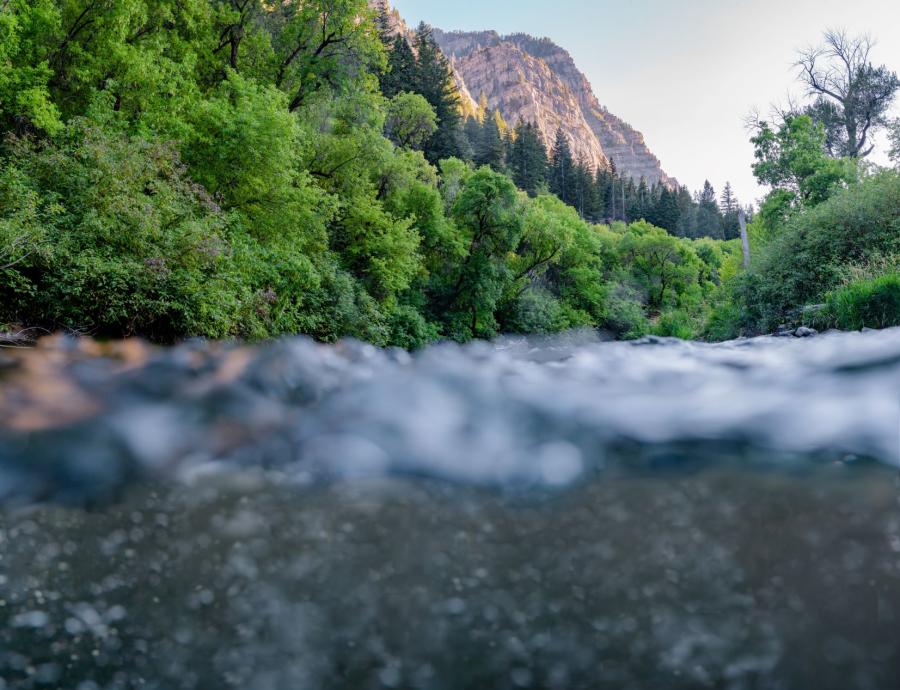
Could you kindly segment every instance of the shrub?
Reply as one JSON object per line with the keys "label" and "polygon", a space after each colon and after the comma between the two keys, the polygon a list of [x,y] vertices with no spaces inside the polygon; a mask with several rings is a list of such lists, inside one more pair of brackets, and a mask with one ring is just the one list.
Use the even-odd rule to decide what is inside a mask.
{"label": "shrub", "polygon": [[511,306],[510,313],[502,322],[504,329],[517,333],[551,333],[566,329],[570,326],[561,305],[558,300],[545,290],[531,288],[524,291]]}
{"label": "shrub", "polygon": [[666,337],[672,337],[684,340],[691,340],[697,336],[697,328],[690,314],[683,310],[666,311],[662,314],[653,329],[654,334]]}
{"label": "shrub", "polygon": [[640,304],[632,300],[616,298],[610,301],[605,321],[603,325],[618,337],[628,340],[637,339],[647,335],[651,330],[651,325]]}
{"label": "shrub", "polygon": [[0,288],[0,320],[89,331],[99,335],[141,334],[163,341],[187,335],[231,336],[240,308],[235,292],[227,287],[231,256],[227,238],[228,219],[203,189],[188,179],[174,149],[166,144],[105,129],[88,120],[74,120],[57,142],[42,147],[24,139],[12,143],[2,186],[9,191],[16,186],[27,191],[17,202],[0,192],[0,225],[12,221],[27,229],[27,220],[41,219],[40,250],[28,253],[7,270]]}
{"label": "shrub", "polygon": [[825,307],[818,319],[818,323],[827,327],[834,327],[845,330],[858,330],[864,328],[884,328],[900,326],[900,273],[894,273],[874,278],[853,282],[828,294]]}
{"label": "shrub", "polygon": [[756,260],[753,270],[743,276],[736,287],[737,296],[757,330],[772,330],[781,323],[795,319],[798,310],[806,304],[821,302],[825,294],[841,285],[846,266],[867,262],[880,255],[890,255],[900,250],[900,173],[884,172],[840,192],[824,203],[792,218],[784,228],[781,235],[770,242]]}
{"label": "shrub", "polygon": [[703,338],[708,341],[719,342],[735,339],[742,335],[744,322],[744,314],[738,305],[729,300],[725,300],[711,309],[702,332]]}
{"label": "shrub", "polygon": [[438,339],[439,335],[438,327],[428,322],[415,308],[408,306],[399,306],[389,315],[388,322],[390,331],[389,340],[390,344],[409,350],[419,349]]}

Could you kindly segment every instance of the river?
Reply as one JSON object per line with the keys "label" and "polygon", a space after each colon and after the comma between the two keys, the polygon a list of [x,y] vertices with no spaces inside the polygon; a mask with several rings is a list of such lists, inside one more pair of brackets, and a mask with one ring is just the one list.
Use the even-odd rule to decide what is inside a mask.
{"label": "river", "polygon": [[293,339],[256,347],[198,341],[171,348],[54,338],[32,349],[0,355],[0,688],[322,690],[409,688],[428,690],[761,688],[892,689],[900,686],[900,330],[797,338],[768,337],[713,345],[659,339],[613,344],[583,332],[550,339],[505,338],[491,344],[437,345],[414,355],[349,342],[331,346]]}

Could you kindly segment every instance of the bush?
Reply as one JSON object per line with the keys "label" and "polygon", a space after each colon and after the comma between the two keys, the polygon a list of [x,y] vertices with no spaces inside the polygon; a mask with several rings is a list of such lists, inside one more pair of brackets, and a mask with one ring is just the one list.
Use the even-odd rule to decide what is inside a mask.
{"label": "bush", "polygon": [[527,334],[532,333],[546,334],[564,330],[570,326],[561,305],[558,300],[545,290],[531,288],[524,291],[511,306],[510,313],[502,322],[504,329],[510,332]]}
{"label": "bush", "polygon": [[662,314],[653,329],[653,334],[662,336],[678,338],[684,340],[691,340],[697,336],[697,327],[690,315],[683,310],[673,310]]}
{"label": "bush", "polygon": [[744,314],[738,305],[729,300],[725,300],[711,309],[702,333],[703,338],[708,341],[717,342],[732,340],[741,336],[743,331]]}
{"label": "bush", "polygon": [[900,248],[900,173],[884,172],[840,192],[824,203],[792,218],[785,226],[780,236],[772,240],[755,260],[755,267],[742,277],[735,289],[738,299],[757,331],[770,331],[782,323],[796,319],[799,309],[808,304],[822,302],[825,294],[840,286],[847,265],[866,263],[878,256],[895,254]]}
{"label": "bush", "polygon": [[409,350],[419,349],[439,339],[439,330],[437,326],[428,322],[415,308],[408,306],[400,306],[395,309],[388,319],[390,334],[389,343]]}
{"label": "bush", "polygon": [[893,273],[876,278],[854,282],[830,293],[827,297],[825,308],[817,319],[819,325],[847,330],[858,330],[864,328],[884,328],[900,326],[900,273]]}
{"label": "bush", "polygon": [[637,339],[649,334],[651,330],[651,324],[639,303],[628,299],[616,298],[610,301],[604,326],[618,337],[628,340]]}
{"label": "bush", "polygon": [[0,191],[0,225],[12,223],[27,232],[30,221],[41,220],[39,247],[23,256],[5,270],[0,289],[0,321],[19,322],[116,336],[140,333],[162,341],[188,335],[231,336],[241,307],[235,290],[228,288],[231,255],[227,237],[228,218],[202,189],[187,178],[174,148],[163,143],[114,132],[88,120],[75,120],[57,142],[42,147],[25,140],[11,143]]}

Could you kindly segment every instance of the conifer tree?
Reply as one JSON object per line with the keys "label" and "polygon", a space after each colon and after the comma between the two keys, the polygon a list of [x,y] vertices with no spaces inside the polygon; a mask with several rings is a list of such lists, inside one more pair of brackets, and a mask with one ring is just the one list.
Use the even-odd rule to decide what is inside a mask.
{"label": "conifer tree", "polygon": [[701,207],[711,212],[718,212],[718,205],[715,191],[709,180],[705,180],[703,189],[698,198],[698,202]]}
{"label": "conifer tree", "polygon": [[388,58],[388,69],[380,78],[381,92],[388,98],[392,98],[402,92],[407,91],[412,91],[418,80],[418,68],[415,56],[406,38],[400,35],[387,38]]}
{"label": "conifer tree", "polygon": [[478,144],[475,148],[475,162],[479,165],[487,165],[498,171],[503,169],[505,147],[497,119],[493,110],[487,110],[482,125]]}
{"label": "conifer tree", "polygon": [[738,204],[737,200],[734,196],[730,182],[727,181],[721,196],[721,209],[723,213],[730,213],[736,210]]}
{"label": "conifer tree", "polygon": [[415,44],[417,56],[417,73],[414,82],[414,90],[424,96],[434,109],[437,116],[438,129],[434,136],[425,144],[424,151],[427,159],[434,163],[460,154],[459,130],[461,125],[460,96],[448,61],[439,48],[434,38],[432,28],[422,22],[416,31]]}
{"label": "conifer tree", "polygon": [[547,180],[548,164],[546,148],[537,129],[533,124],[520,122],[517,127],[508,164],[514,180],[519,188],[534,197]]}
{"label": "conifer tree", "polygon": [[574,162],[569,142],[567,137],[561,128],[557,130],[555,141],[550,157],[549,183],[550,191],[555,194],[564,202],[573,205],[574,200],[573,175]]}
{"label": "conifer tree", "polygon": [[660,195],[655,207],[654,212],[655,217],[653,223],[673,234],[676,233],[680,216],[678,202],[678,194],[661,185]]}
{"label": "conifer tree", "polygon": [[740,235],[740,228],[739,217],[740,204],[738,200],[734,195],[730,182],[727,181],[721,197],[722,227],[724,239],[737,239]]}
{"label": "conifer tree", "polygon": [[580,161],[573,167],[572,178],[572,188],[573,204],[583,218],[587,218],[592,207],[591,196],[592,188],[593,174],[588,164],[584,161]]}

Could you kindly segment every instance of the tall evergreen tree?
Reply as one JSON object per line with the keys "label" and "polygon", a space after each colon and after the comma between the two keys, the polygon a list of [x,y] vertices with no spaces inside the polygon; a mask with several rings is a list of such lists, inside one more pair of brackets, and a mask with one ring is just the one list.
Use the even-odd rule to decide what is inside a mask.
{"label": "tall evergreen tree", "polygon": [[482,123],[479,140],[475,148],[475,162],[479,165],[487,165],[498,171],[503,170],[503,165],[505,148],[498,121],[493,110],[488,109]]}
{"label": "tall evergreen tree", "polygon": [[591,199],[593,187],[593,173],[588,164],[584,161],[580,161],[575,164],[572,174],[572,188],[573,204],[583,218],[587,218],[590,210],[593,205]]}
{"label": "tall evergreen tree", "polygon": [[726,182],[724,189],[721,196],[721,209],[723,213],[730,213],[736,210],[738,203],[734,195],[730,182]]}
{"label": "tall evergreen tree", "polygon": [[418,80],[418,67],[415,56],[406,38],[400,35],[387,37],[388,59],[388,69],[380,78],[380,85],[382,93],[388,98],[392,98],[402,92],[415,90],[413,86]]}
{"label": "tall evergreen tree", "polygon": [[708,179],[704,183],[704,187],[698,198],[698,202],[701,207],[713,212],[717,212],[718,210],[717,200],[715,191]]}
{"label": "tall evergreen tree", "polygon": [[448,61],[438,46],[434,38],[432,28],[422,22],[417,29],[415,39],[415,47],[418,58],[416,78],[414,82],[414,90],[424,96],[434,109],[437,116],[438,130],[423,148],[427,159],[433,163],[443,159],[459,155],[461,151],[459,130],[461,126],[460,96]]}
{"label": "tall evergreen tree", "polygon": [[550,191],[555,194],[564,202],[573,205],[575,200],[573,178],[574,161],[568,138],[560,127],[557,131],[550,157],[549,184]]}
{"label": "tall evergreen tree", "polygon": [[740,205],[738,200],[734,195],[730,182],[726,182],[721,198],[722,224],[724,239],[737,239],[740,235],[739,215]]}
{"label": "tall evergreen tree", "polygon": [[675,235],[680,217],[678,202],[678,194],[670,190],[662,184],[660,194],[654,212],[655,218],[653,223]]}
{"label": "tall evergreen tree", "polygon": [[533,124],[520,122],[516,128],[510,157],[508,163],[514,180],[519,188],[534,197],[547,180],[548,166],[547,151],[539,132]]}

